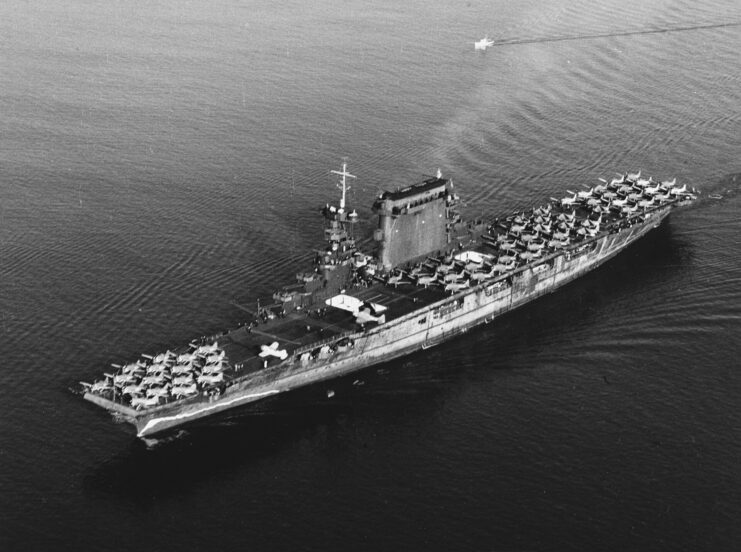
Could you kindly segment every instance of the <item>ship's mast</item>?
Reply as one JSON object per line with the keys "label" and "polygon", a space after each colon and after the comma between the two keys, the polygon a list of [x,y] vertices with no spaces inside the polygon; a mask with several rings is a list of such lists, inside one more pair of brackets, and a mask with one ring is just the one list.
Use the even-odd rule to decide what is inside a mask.
{"label": "ship's mast", "polygon": [[[329,244],[328,251],[334,256],[338,255],[343,259],[355,250],[352,226],[359,220],[356,212],[347,213],[347,192],[350,188],[347,183],[347,178],[356,178],[347,171],[347,163],[343,161],[341,171],[331,170],[330,172],[342,177],[337,186],[342,192],[339,208],[328,205],[322,210],[325,220],[325,239]],[[335,258],[334,263],[339,259]]]}
{"label": "ship's mast", "polygon": [[338,186],[342,191],[342,196],[341,196],[339,212],[343,214],[346,204],[346,192],[351,188],[347,185],[346,178],[348,177],[353,178],[357,178],[348,172],[346,168],[347,163],[343,161],[342,167],[342,171],[331,170],[330,172],[338,175],[342,177],[342,179]]}

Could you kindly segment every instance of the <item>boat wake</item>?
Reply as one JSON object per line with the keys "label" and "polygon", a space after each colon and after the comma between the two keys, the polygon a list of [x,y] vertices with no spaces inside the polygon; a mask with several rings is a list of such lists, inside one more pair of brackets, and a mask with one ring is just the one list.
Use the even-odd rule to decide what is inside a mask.
{"label": "boat wake", "polygon": [[669,27],[650,29],[641,29],[589,34],[584,34],[550,37],[541,37],[517,39],[509,39],[495,40],[488,47],[544,43],[570,41],[598,39],[599,38],[611,38],[653,34],[684,32],[702,30],[736,27],[741,26],[741,22],[731,22],[701,25],[692,25]]}
{"label": "boat wake", "polygon": [[713,204],[722,201],[726,201],[735,197],[741,190],[741,173],[731,173],[720,178],[718,182],[706,188],[704,197],[706,201],[698,202],[698,206],[708,203],[708,200],[712,200]]}
{"label": "boat wake", "polygon": [[142,441],[145,443],[147,450],[153,450],[159,447],[182,439],[188,436],[189,432],[182,429],[170,434],[156,438],[152,437],[142,438]]}

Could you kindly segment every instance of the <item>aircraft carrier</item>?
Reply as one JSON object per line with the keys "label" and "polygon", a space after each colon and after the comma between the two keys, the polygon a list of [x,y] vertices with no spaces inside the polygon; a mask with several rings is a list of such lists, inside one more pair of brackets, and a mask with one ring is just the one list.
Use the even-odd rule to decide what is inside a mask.
{"label": "aircraft carrier", "polygon": [[373,235],[378,248],[370,254],[359,250],[354,236],[359,214],[346,205],[347,182],[352,176],[344,163],[336,173],[342,193],[339,204],[322,208],[325,242],[308,270],[297,274],[295,283],[277,290],[270,299],[258,301],[251,324],[156,355],[144,355],[129,364],[117,365],[92,384],[81,382],[84,398],[112,413],[116,419],[131,423],[142,438],[170,430],[214,414],[313,383],[334,378],[444,342],[562,286],[608,260],[661,223],[675,207],[696,200],[696,191],[669,181],[661,182],[629,173],[535,208],[493,220],[463,220],[457,210],[459,199],[452,182],[440,174],[404,188],[380,194],[372,208],[379,221]]}

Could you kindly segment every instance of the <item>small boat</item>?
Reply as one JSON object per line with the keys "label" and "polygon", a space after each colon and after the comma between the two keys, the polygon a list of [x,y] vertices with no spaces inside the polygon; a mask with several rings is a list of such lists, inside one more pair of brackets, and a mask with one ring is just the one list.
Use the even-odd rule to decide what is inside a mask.
{"label": "small boat", "polygon": [[489,39],[487,35],[486,37],[480,40],[474,42],[475,50],[486,50],[486,48],[493,45],[494,41]]}

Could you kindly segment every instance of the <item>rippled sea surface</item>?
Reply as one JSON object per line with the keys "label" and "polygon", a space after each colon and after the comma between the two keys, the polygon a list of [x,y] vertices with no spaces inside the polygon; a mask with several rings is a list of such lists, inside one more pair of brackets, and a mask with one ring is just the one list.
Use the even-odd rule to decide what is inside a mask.
{"label": "rippled sea surface", "polygon": [[[737,0],[467,1],[222,1],[7,1],[0,3],[0,355],[4,389],[0,401],[0,550],[738,550],[741,513],[741,239],[741,180],[727,176],[741,171],[741,5]],[[92,380],[110,365],[242,323],[245,314],[230,303],[235,296],[251,301],[293,278],[322,240],[317,208],[337,196],[330,173],[344,156],[356,176],[350,199],[372,228],[370,205],[379,189],[403,186],[439,169],[454,179],[468,216],[507,214],[627,169],[672,179],[724,197],[681,211],[622,255],[572,285],[443,346],[353,376],[260,404],[162,441],[144,443],[68,390],[80,380]],[[474,52],[473,41],[487,34],[498,43],[485,52]]]}

